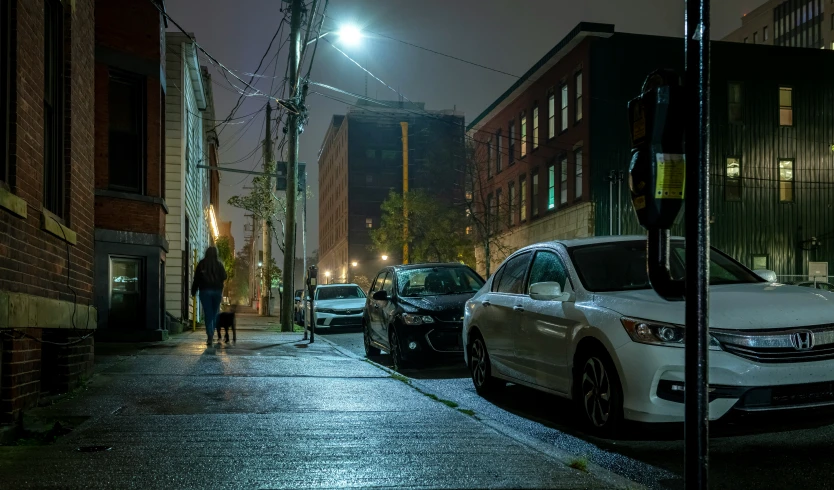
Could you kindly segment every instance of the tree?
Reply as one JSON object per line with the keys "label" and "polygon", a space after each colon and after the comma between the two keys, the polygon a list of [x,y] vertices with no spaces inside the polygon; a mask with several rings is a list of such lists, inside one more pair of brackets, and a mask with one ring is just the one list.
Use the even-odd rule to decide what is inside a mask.
{"label": "tree", "polygon": [[234,269],[230,280],[227,281],[226,290],[231,302],[234,303],[246,302],[249,298],[249,283],[251,268],[250,270],[249,254],[241,254],[234,259]]}
{"label": "tree", "polygon": [[371,285],[371,280],[367,276],[363,275],[356,275],[352,277],[352,282],[360,287],[364,292],[368,293],[370,289]]}
{"label": "tree", "polygon": [[214,242],[218,252],[218,257],[223,265],[227,275],[227,284],[231,281],[235,273],[235,259],[234,252],[231,248],[229,238],[224,236],[219,238]]}
{"label": "tree", "polygon": [[490,276],[491,272],[492,258],[496,252],[501,256],[507,256],[511,251],[500,238],[504,230],[502,226],[506,217],[511,210],[512,203],[508,203],[506,195],[500,203],[493,193],[489,192],[489,167],[492,163],[489,153],[495,149],[488,149],[486,144],[482,145],[470,143],[466,145],[466,153],[463,165],[465,191],[462,205],[465,209],[469,224],[469,234],[483,251],[483,263],[486,277]]}
{"label": "tree", "polygon": [[[407,194],[408,214],[408,236],[409,258],[411,262],[461,262],[473,264],[474,259],[472,244],[465,232],[467,225],[464,214],[454,207],[449,206],[423,190],[413,190]],[[402,249],[405,242],[404,231],[405,218],[403,212],[404,200],[402,194],[391,192],[388,197],[382,204],[382,218],[380,227],[371,231],[372,249],[378,253],[385,254]]]}

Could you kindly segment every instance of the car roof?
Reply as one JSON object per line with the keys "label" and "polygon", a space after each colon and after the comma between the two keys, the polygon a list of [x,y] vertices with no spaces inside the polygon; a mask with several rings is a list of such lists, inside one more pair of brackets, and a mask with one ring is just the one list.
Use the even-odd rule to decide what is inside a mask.
{"label": "car roof", "polygon": [[[620,236],[597,236],[584,238],[548,241],[530,245],[530,247],[540,246],[549,244],[553,245],[560,244],[568,248],[609,243],[613,243],[635,241],[645,241],[648,237],[645,235],[622,235]],[[683,240],[683,237],[673,236],[671,240]]]}
{"label": "car roof", "polygon": [[352,283],[337,283],[335,284],[325,284],[319,285],[316,287],[321,288],[342,287],[347,286],[351,286],[360,287],[359,285]]}
{"label": "car roof", "polygon": [[464,264],[453,262],[447,263],[428,263],[406,264],[388,266],[398,271],[401,270],[408,270],[425,268],[446,267],[469,267]]}

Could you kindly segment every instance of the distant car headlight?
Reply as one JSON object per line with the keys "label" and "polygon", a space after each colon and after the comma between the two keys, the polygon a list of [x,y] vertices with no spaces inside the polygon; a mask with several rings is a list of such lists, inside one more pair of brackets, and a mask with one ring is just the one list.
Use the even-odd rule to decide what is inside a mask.
{"label": "distant car headlight", "polygon": [[416,325],[434,323],[434,319],[430,316],[406,313],[402,313],[402,318],[405,324],[410,325]]}
{"label": "distant car headlight", "polygon": [[[621,322],[627,332],[633,341],[645,344],[678,347],[684,347],[685,330],[683,326],[660,323],[629,318],[622,318]],[[709,346],[709,350],[721,350],[720,343],[712,336],[708,334]]]}

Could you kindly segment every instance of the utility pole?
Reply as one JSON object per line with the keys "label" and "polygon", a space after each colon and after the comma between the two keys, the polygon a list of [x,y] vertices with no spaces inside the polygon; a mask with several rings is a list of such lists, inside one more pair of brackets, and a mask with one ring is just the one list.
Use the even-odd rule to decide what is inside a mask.
{"label": "utility pole", "polygon": [[[296,237],[296,207],[298,180],[297,170],[298,164],[298,146],[301,122],[299,114],[304,106],[300,96],[300,84],[299,71],[301,43],[301,24],[302,0],[285,0],[291,3],[291,24],[289,66],[289,81],[291,89],[290,98],[294,110],[289,112],[287,129],[289,134],[287,166],[286,215],[283,284],[285,290],[294,291],[294,268]],[[281,318],[282,331],[292,331],[294,326],[293,317],[293,294],[282,295]]]}
{"label": "utility pole", "polygon": [[408,122],[401,122],[403,153],[403,215],[404,219],[403,232],[403,264],[409,264],[408,233],[408,176]]}
{"label": "utility pole", "polygon": [[[271,316],[270,306],[271,286],[271,272],[270,267],[272,255],[271,246],[271,239],[269,223],[270,217],[263,219],[262,223],[263,257],[261,300],[259,307],[259,316]],[[265,173],[269,173],[272,169],[273,161],[271,142],[271,103],[267,102],[266,111],[265,137],[263,146],[264,150],[264,160],[263,167]],[[272,178],[268,176],[267,189],[272,190]]]}

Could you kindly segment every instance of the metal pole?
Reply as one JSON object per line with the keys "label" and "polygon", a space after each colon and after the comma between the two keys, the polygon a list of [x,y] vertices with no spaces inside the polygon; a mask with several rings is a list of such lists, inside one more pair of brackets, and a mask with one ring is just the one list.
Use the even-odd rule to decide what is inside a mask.
{"label": "metal pole", "polygon": [[[302,216],[303,223],[302,224],[302,238],[303,260],[303,276],[306,276],[307,272],[307,202],[306,189],[303,189]],[[302,304],[302,318],[304,322],[304,340],[307,340],[308,336],[307,329],[309,328],[307,324],[306,313],[307,294],[304,294]],[[306,182],[306,171],[304,181]],[[306,277],[305,279],[305,285],[306,283]]]}
{"label": "metal pole", "polygon": [[622,190],[623,172],[619,171],[617,174],[617,179],[618,199],[617,203],[618,225],[618,235],[622,235],[622,199],[621,201]]}
{"label": "metal pole", "polygon": [[[192,332],[196,331],[197,311],[197,297],[195,294],[192,298]],[[196,247],[193,251],[193,270],[195,276],[196,274],[196,270],[198,262],[197,259],[197,250]]]}
{"label": "metal pole", "polygon": [[[261,316],[271,316],[270,306],[271,286],[271,261],[272,257],[271,242],[271,238],[269,224],[271,216],[262,220],[263,261],[261,302],[259,308]],[[272,164],[271,133],[271,104],[267,101],[266,112],[265,137],[263,145],[264,151],[264,161],[263,166],[265,174],[269,172]],[[268,189],[272,190],[271,177],[267,177],[268,181],[266,185]]]}
{"label": "metal pole", "polygon": [[408,153],[409,149],[408,138],[408,122],[401,122],[402,138],[403,164],[402,179],[403,177],[403,216],[404,220],[403,225],[403,264],[409,264],[408,233],[408,200],[407,202],[409,176],[408,175]]}
{"label": "metal pole", "polygon": [[702,490],[708,488],[708,303],[709,205],[708,201],[709,167],[708,143],[709,139],[708,103],[709,99],[709,0],[686,0],[685,44],[686,60],[684,81],[686,102],[685,123],[685,156],[686,166],[685,213],[686,219],[685,232],[687,239],[685,254],[687,267],[686,281],[685,332],[685,488]]}
{"label": "metal pole", "polygon": [[613,201],[613,170],[609,172],[608,180],[609,182],[609,235],[613,235],[613,227],[614,219],[613,208],[614,210]]}
{"label": "metal pole", "polygon": [[[298,144],[300,129],[300,122],[299,113],[302,109],[300,102],[300,89],[299,71],[301,40],[301,24],[302,0],[291,0],[291,40],[289,62],[289,80],[291,88],[290,98],[296,110],[290,112],[288,118],[288,130],[289,136],[287,166],[286,213],[283,284],[285,289],[294,290],[294,265],[296,245],[296,216],[298,153]],[[282,299],[281,312],[281,319],[282,331],[289,332],[293,330],[292,312],[293,300],[292,295],[284,295]]]}

